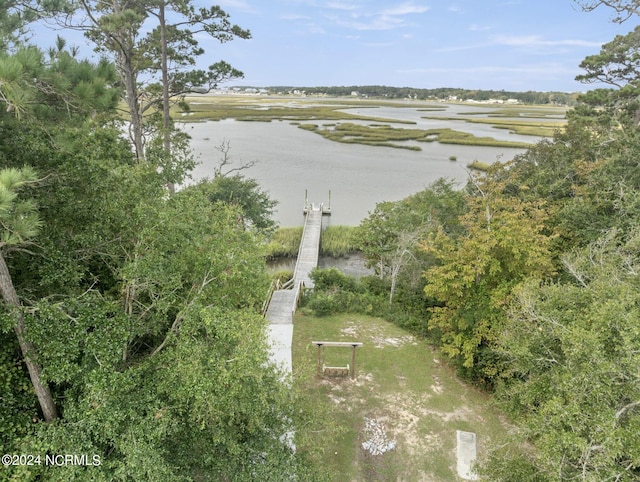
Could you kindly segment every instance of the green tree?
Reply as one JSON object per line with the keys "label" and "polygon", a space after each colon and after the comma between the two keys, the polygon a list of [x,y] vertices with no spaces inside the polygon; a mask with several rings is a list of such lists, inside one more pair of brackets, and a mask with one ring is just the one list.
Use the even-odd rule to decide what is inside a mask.
{"label": "green tree", "polygon": [[237,174],[230,176],[217,176],[210,180],[205,180],[198,183],[195,188],[202,191],[212,203],[224,203],[239,208],[239,221],[244,228],[254,230],[264,234],[272,233],[277,224],[272,220],[273,209],[277,203],[269,197],[267,193],[262,190],[256,180]]}
{"label": "green tree", "polygon": [[640,238],[637,227],[628,232],[613,230],[588,247],[565,254],[563,262],[568,279],[565,283],[551,284],[527,283],[517,290],[510,320],[503,328],[499,348],[507,363],[509,377],[499,392],[503,405],[523,423],[526,437],[535,442],[540,464],[551,480],[637,480],[640,475],[639,429],[640,386],[637,369],[640,338],[637,300]]}
{"label": "green tree", "polygon": [[636,0],[573,0],[581,6],[584,11],[590,12],[601,6],[604,6],[612,9],[616,12],[616,16],[612,20],[617,23],[622,23],[635,15],[640,15],[640,3]]}
{"label": "green tree", "polygon": [[[221,82],[243,76],[242,72],[221,61],[209,66],[208,70],[184,70],[194,64],[197,57],[204,54],[204,49],[200,48],[196,39],[198,34],[205,33],[221,42],[225,42],[238,38],[249,39],[250,32],[230,23],[228,14],[218,6],[196,10],[190,0],[162,0],[150,4],[147,10],[148,14],[156,18],[159,26],[146,37],[143,46],[144,50],[151,61],[147,69],[151,72],[158,71],[160,76],[163,129],[163,145],[168,157],[171,153],[171,134],[172,126],[170,113],[171,99],[177,97],[182,101],[184,94],[195,92],[209,92]],[[181,19],[167,24],[167,15]],[[148,91],[153,91],[152,85]]]}
{"label": "green tree", "polygon": [[27,367],[32,384],[45,420],[50,421],[58,417],[58,412],[50,390],[42,375],[42,369],[38,355],[38,350],[28,337],[22,305],[5,260],[8,250],[26,245],[30,239],[37,235],[40,225],[40,221],[38,217],[36,207],[32,200],[18,200],[18,190],[28,184],[36,181],[35,172],[26,167],[20,170],[8,169],[0,170],[0,293],[9,314],[10,323],[18,340],[24,361]]}
{"label": "green tree", "polygon": [[392,303],[400,275],[405,268],[413,265],[413,278],[419,279],[425,260],[420,260],[419,242],[430,233],[439,227],[454,235],[459,229],[458,216],[465,210],[464,199],[461,193],[455,190],[453,184],[444,180],[440,180],[423,191],[398,202],[385,202],[377,204],[375,209],[358,227],[358,243],[367,260],[368,267],[374,267],[378,276],[382,279],[389,279],[391,284],[389,300]]}
{"label": "green tree", "polygon": [[501,369],[493,348],[506,316],[505,309],[515,287],[529,277],[543,278],[554,272],[549,252],[549,237],[543,232],[547,215],[541,202],[527,202],[505,194],[505,183],[493,180],[490,172],[488,177],[476,178],[473,183],[472,194],[467,196],[468,212],[460,218],[464,233],[454,238],[441,228],[424,242],[423,249],[438,261],[424,273],[427,283],[424,293],[438,301],[439,306],[433,307],[429,327],[439,333],[444,353],[455,359],[460,368],[477,377],[489,381],[499,375]]}
{"label": "green tree", "polygon": [[48,57],[36,47],[27,47],[21,48],[11,55],[0,52],[0,103],[5,105],[3,116],[10,114],[19,118],[29,115],[32,120],[39,119],[55,122],[63,117],[68,120],[87,117],[115,110],[119,93],[118,89],[110,86],[116,81],[115,69],[104,60],[95,65],[87,61],[78,61],[65,48],[64,42],[59,38],[57,47],[51,50]]}
{"label": "green tree", "polygon": [[[86,23],[73,26],[84,30],[100,52],[112,57],[122,78],[131,126],[131,137],[139,159],[145,159],[145,115],[154,111],[161,113],[160,134],[167,158],[171,157],[171,125],[169,108],[170,98],[179,98],[186,93],[209,91],[222,81],[243,76],[241,72],[224,62],[213,64],[206,70],[197,69],[185,70],[195,64],[196,58],[205,52],[198,46],[197,35],[202,32],[223,43],[236,38],[250,38],[250,32],[230,23],[228,14],[218,6],[196,9],[190,0],[137,1],[129,0],[80,0],[78,5],[85,15]],[[148,35],[142,37],[142,26],[153,16],[157,23]],[[150,76],[150,81],[146,84],[140,79],[143,74]],[[167,24],[167,16],[176,21]]]}
{"label": "green tree", "polygon": [[575,79],[585,83],[603,83],[613,86],[615,90],[600,89],[586,94],[580,97],[579,101],[596,108],[606,107],[610,116],[617,121],[613,127],[618,128],[628,126],[636,129],[640,122],[640,106],[639,102],[640,92],[640,55],[637,51],[640,47],[640,27],[636,27],[633,31],[625,35],[618,35],[610,42],[604,44],[599,54],[587,56],[579,66],[586,71]]}
{"label": "green tree", "polygon": [[[218,480],[223,477],[245,481],[252,472],[264,480],[279,480],[293,473],[303,480],[314,480],[303,454],[294,454],[279,438],[295,424],[307,422],[295,402],[296,393],[280,382],[280,375],[269,365],[265,345],[265,320],[256,313],[269,284],[260,238],[239,223],[240,210],[224,203],[213,203],[198,186],[187,188],[166,199],[162,177],[151,167],[135,162],[128,144],[118,138],[118,129],[75,128],[54,137],[32,126],[4,124],[1,152],[15,162],[33,160],[47,174],[36,194],[41,203],[41,243],[34,248],[40,263],[29,264],[29,253],[17,252],[11,260],[18,292],[26,294],[25,324],[63,415],[55,424],[35,424],[21,417],[25,425],[11,429],[22,436],[4,446],[31,453],[87,453],[101,455],[101,467],[50,468],[40,467],[5,468],[2,474],[20,480],[87,480],[115,480],[122,478],[141,480]],[[21,391],[14,389],[10,406],[20,415],[34,412],[21,402]],[[27,134],[32,142],[20,152],[20,142]],[[17,376],[10,358],[5,371]]]}

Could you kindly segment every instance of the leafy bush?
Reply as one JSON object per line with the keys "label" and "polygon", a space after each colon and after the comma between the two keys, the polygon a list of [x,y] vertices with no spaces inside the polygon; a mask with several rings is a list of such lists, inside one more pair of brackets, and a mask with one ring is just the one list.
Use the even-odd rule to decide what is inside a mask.
{"label": "leafy bush", "polygon": [[318,293],[310,299],[307,305],[313,311],[316,316],[327,316],[341,311],[339,302],[334,295],[323,293]]}
{"label": "leafy bush", "polygon": [[363,277],[359,280],[345,275],[335,268],[323,269],[316,268],[312,272],[312,278],[315,283],[314,291],[304,299],[304,305],[311,310],[317,316],[326,316],[337,313],[359,313],[381,317],[422,337],[429,335],[427,328],[428,316],[425,309],[409,309],[402,303],[389,304],[389,282],[374,276]]}
{"label": "leafy bush", "polygon": [[335,268],[322,269],[314,268],[311,273],[311,278],[313,279],[316,289],[322,291],[335,290],[337,289],[349,291],[358,291],[358,286],[357,281],[353,278],[345,275]]}
{"label": "leafy bush", "polygon": [[370,293],[374,295],[381,296],[388,296],[390,288],[390,284],[389,280],[383,279],[377,276],[363,276],[360,281],[365,290]]}

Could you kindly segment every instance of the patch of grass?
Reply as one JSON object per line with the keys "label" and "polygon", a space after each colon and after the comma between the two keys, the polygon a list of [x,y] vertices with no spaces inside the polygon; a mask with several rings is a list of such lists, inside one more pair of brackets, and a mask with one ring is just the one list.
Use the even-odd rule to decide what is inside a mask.
{"label": "patch of grass", "polygon": [[[354,233],[357,228],[353,226],[347,226],[337,225],[326,227],[322,232],[321,237],[320,254],[335,257],[342,257],[354,252],[358,251],[354,237]],[[303,230],[302,226],[294,227],[281,227],[276,230],[271,237],[267,245],[267,259],[288,258],[292,258],[297,256],[299,247],[301,241]]]}
{"label": "patch of grass", "polygon": [[346,256],[351,253],[358,251],[355,239],[355,234],[357,227],[351,226],[337,225],[335,226],[329,226],[322,231],[320,242],[320,254],[337,258]]}
{"label": "patch of grass", "polygon": [[474,161],[468,164],[467,165],[468,168],[473,170],[485,172],[489,170],[490,166],[490,164],[481,161],[475,160]]}
{"label": "patch of grass", "polygon": [[344,143],[354,143],[368,145],[401,148],[413,150],[421,150],[420,146],[401,144],[397,143],[405,141],[430,142],[438,141],[445,144],[521,148],[531,147],[529,143],[496,140],[489,137],[477,137],[472,134],[453,130],[448,128],[426,130],[422,129],[398,128],[385,125],[365,125],[350,123],[341,123],[332,128],[321,128],[315,124],[302,124],[297,127],[320,134],[327,139]]}
{"label": "patch of grass", "polygon": [[294,272],[291,270],[279,270],[271,274],[271,277],[272,281],[279,281],[280,284],[284,284],[293,278]]}
{"label": "patch of grass", "polygon": [[478,146],[484,146],[527,149],[532,145],[524,142],[503,141],[488,137],[478,137],[472,134],[453,130],[446,128],[448,129],[434,130],[429,131],[438,133],[438,142],[445,144],[452,144]]}
{"label": "patch of grass", "polygon": [[[402,480],[457,481],[455,456],[456,430],[468,430],[477,433],[479,457],[486,452],[489,446],[506,440],[507,430],[500,413],[495,410],[488,395],[464,384],[456,378],[454,370],[441,361],[439,353],[397,326],[381,319],[362,315],[344,314],[319,318],[311,316],[303,311],[295,315],[293,343],[294,378],[318,404],[329,408],[330,420],[343,428],[344,432],[331,440],[317,440],[302,427],[300,437],[316,447],[315,462],[325,468],[335,481],[352,480]],[[356,353],[356,380],[341,378],[327,379],[316,375],[317,347],[309,345],[312,340],[337,341],[355,341],[365,343]],[[365,417],[379,421],[384,426],[388,439],[396,441],[396,449],[381,455],[371,455],[363,449]],[[351,348],[325,347],[324,362],[329,366],[345,366],[351,363]],[[327,444],[319,448],[315,444]]]}
{"label": "patch of grass", "polygon": [[[235,119],[241,121],[260,121],[269,122],[273,120],[288,120],[292,121],[313,120],[359,120],[377,122],[387,122],[415,124],[415,121],[406,121],[342,112],[341,109],[353,107],[350,103],[344,102],[337,104],[324,104],[316,102],[309,102],[299,103],[288,101],[279,101],[260,99],[233,98],[225,97],[217,98],[209,97],[201,98],[188,98],[191,116],[183,122],[193,122],[207,120],[217,121],[224,119]],[[369,107],[376,107],[374,104]]]}
{"label": "patch of grass", "polygon": [[551,122],[521,121],[502,119],[488,119],[468,119],[467,122],[489,124],[496,128],[503,129],[507,129],[517,134],[545,137],[552,137],[556,131],[564,128],[564,122]]}
{"label": "patch of grass", "polygon": [[281,227],[276,230],[271,237],[267,246],[267,257],[271,259],[286,257],[296,257],[302,237],[303,227],[299,227]]}
{"label": "patch of grass", "polygon": [[564,121],[551,121],[545,122],[510,119],[494,119],[490,118],[470,119],[461,119],[458,117],[449,117],[445,118],[432,116],[433,117],[423,117],[424,119],[453,121],[462,120],[469,123],[488,124],[497,129],[506,129],[516,134],[523,135],[527,135],[541,137],[552,137],[556,131],[564,128]]}
{"label": "patch of grass", "polygon": [[470,116],[477,115],[487,115],[491,117],[509,117],[547,119],[553,118],[564,119],[568,110],[567,108],[563,107],[548,105],[513,105],[511,106],[504,106],[498,109],[489,112],[483,111],[479,111],[461,112],[460,115],[466,115]]}

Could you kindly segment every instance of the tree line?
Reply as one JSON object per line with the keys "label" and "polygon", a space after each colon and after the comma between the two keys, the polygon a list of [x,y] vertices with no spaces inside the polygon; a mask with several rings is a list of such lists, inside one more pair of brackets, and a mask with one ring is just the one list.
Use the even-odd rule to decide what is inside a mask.
{"label": "tree line", "polygon": [[[512,99],[525,104],[539,104],[543,105],[550,104],[568,106],[572,106],[576,104],[577,93],[556,92],[518,91],[468,89],[444,87],[428,89],[407,87],[401,87],[370,85],[355,85],[351,86],[316,86],[312,87],[296,86],[271,86],[264,89],[273,94],[291,93],[297,91],[309,95],[348,96],[355,94],[360,97],[397,99],[438,100],[449,100],[454,98],[460,101],[465,100],[484,101],[495,100],[506,101]],[[239,89],[245,89],[250,87],[239,87]]]}

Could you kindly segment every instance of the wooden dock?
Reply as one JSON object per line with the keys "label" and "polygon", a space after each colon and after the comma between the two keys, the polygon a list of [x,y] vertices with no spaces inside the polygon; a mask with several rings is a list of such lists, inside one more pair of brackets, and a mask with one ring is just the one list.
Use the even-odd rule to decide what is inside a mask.
{"label": "wooden dock", "polygon": [[299,248],[298,255],[294,272],[294,284],[304,283],[304,287],[313,288],[313,282],[310,277],[310,273],[318,264],[320,242],[320,238],[322,227],[322,218],[323,216],[322,207],[316,209],[312,209],[307,212],[301,243]]}
{"label": "wooden dock", "polygon": [[265,315],[269,322],[269,342],[271,349],[271,359],[285,370],[290,375],[292,370],[291,348],[293,329],[293,315],[297,308],[300,297],[304,288],[312,288],[313,284],[310,275],[313,268],[317,268],[323,215],[329,214],[322,204],[318,206],[305,204],[306,217],[292,282],[289,289],[278,289],[272,292]]}

